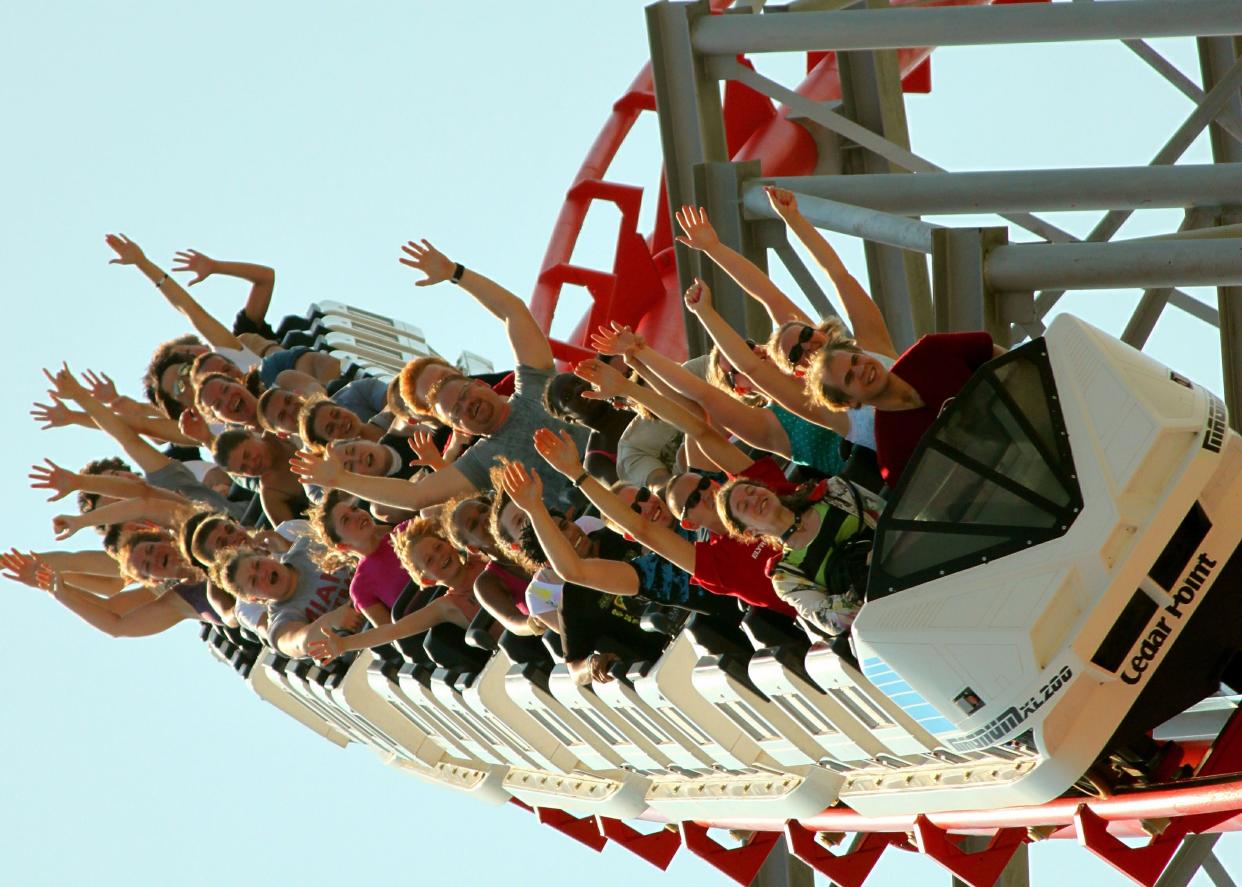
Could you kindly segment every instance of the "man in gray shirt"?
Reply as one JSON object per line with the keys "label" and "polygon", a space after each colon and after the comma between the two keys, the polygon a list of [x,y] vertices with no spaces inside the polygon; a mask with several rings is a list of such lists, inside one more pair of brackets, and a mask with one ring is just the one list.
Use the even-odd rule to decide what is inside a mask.
{"label": "man in gray shirt", "polygon": [[[412,483],[396,479],[367,477],[346,471],[338,461],[299,453],[292,464],[304,482],[346,490],[367,500],[413,511],[460,496],[492,489],[488,471],[500,455],[532,465],[543,464],[533,449],[533,434],[540,427],[569,431],[581,448],[586,445],[587,429],[570,426],[548,415],[543,403],[543,392],[554,372],[554,360],[549,342],[522,299],[486,277],[453,262],[426,242],[411,242],[403,248],[406,255],[401,262],[426,274],[419,287],[447,281],[459,286],[505,324],[517,367],[515,392],[510,398],[498,394],[485,384],[456,373],[445,376],[429,389],[426,400],[438,418],[457,432],[485,438],[454,463]],[[545,497],[554,508],[578,501],[571,480],[546,472]]]}

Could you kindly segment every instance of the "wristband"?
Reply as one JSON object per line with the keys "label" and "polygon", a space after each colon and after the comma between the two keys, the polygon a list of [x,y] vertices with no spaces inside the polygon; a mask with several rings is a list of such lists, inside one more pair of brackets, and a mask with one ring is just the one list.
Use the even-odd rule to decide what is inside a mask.
{"label": "wristband", "polygon": [[590,476],[589,471],[583,470],[581,474],[572,482],[573,486],[580,488],[581,483]]}
{"label": "wristband", "polygon": [[455,285],[459,284],[466,269],[461,263],[457,263],[454,270],[453,274],[451,275],[450,282]]}
{"label": "wristband", "polygon": [[164,282],[168,281],[168,275],[166,272],[159,281],[154,285],[157,289],[161,288]]}

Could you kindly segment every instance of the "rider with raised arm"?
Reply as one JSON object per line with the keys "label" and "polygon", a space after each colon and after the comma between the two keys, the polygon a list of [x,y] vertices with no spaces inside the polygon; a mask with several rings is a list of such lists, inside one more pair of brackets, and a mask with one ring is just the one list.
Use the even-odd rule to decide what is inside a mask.
{"label": "rider with raised arm", "polygon": [[[427,393],[427,401],[439,419],[456,431],[484,438],[450,465],[412,483],[382,478],[367,478],[342,470],[338,463],[301,453],[293,462],[295,470],[313,484],[344,489],[371,501],[413,510],[443,502],[461,495],[491,489],[489,471],[501,454],[530,461],[536,457],[531,439],[537,427],[570,428],[548,414],[543,402],[544,391],[555,370],[550,345],[523,300],[482,275],[453,262],[425,241],[407,243],[401,262],[427,275],[416,285],[425,286],[448,281],[459,286],[505,324],[517,367],[514,395],[503,398],[484,383],[455,374],[442,376]],[[568,504],[577,501],[571,485],[559,478],[547,490],[552,498]],[[585,444],[587,436],[584,429],[570,429],[578,443]]]}

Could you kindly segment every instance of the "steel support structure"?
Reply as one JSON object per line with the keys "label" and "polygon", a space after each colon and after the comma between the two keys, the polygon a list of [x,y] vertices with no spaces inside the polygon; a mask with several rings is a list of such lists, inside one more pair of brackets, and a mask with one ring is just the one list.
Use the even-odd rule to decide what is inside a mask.
{"label": "steel support structure", "polygon": [[[821,229],[864,239],[870,288],[902,347],[923,331],[985,328],[1001,343],[1043,331],[1042,319],[1067,290],[1139,289],[1143,292],[1123,334],[1126,341],[1142,348],[1168,304],[1219,328],[1226,398],[1235,426],[1242,420],[1242,89],[1241,0],[1122,0],[1004,5],[938,5],[935,0],[890,8],[887,0],[794,0],[779,7],[744,3],[722,15],[708,15],[706,3],[659,2],[647,9],[671,208],[692,202],[707,206],[722,238],[764,268],[766,251],[773,249],[820,314],[832,311],[815,278],[791,247],[762,190],[769,183],[795,191],[803,214]],[[1035,43],[1118,39],[1194,105],[1146,166],[994,171],[949,171],[912,150],[892,51],[905,47]],[[1142,835],[1135,822],[1183,815],[1183,796],[1149,794],[1082,805],[1057,800],[1028,815],[1020,810],[934,816],[924,822],[877,822],[838,807],[786,827],[796,854],[824,873],[851,857],[808,844],[810,830],[863,833],[877,840],[856,849],[865,856],[918,832],[921,850],[952,869],[970,842],[948,846],[947,834],[1008,835],[1006,846],[978,850],[982,857],[998,850],[1014,855],[997,883],[1026,883],[1025,845],[1014,851],[1014,828],[1077,836],[1094,852],[1123,867],[1126,847],[1109,845],[1109,834]],[[755,168],[727,164],[720,113],[720,83],[736,81],[783,105],[790,118],[811,129],[822,152],[817,170],[841,170],[839,175],[759,177]],[[843,99],[835,104],[815,101],[738,61],[743,53],[836,51]],[[1160,883],[1179,884],[1201,869],[1219,884],[1231,884],[1202,833],[1221,827],[1207,822],[1170,832],[1187,840]],[[743,295],[698,256],[678,247],[682,285],[698,274],[715,284],[722,312],[740,329],[754,330],[753,313],[734,302]],[[1182,208],[1186,216],[1178,231],[1143,240],[1111,241],[1133,212],[1155,208]],[[1197,38],[1201,84],[1177,69],[1144,40],[1167,37]],[[1200,788],[1192,809],[1230,811],[1242,818],[1242,783]],[[1032,213],[1102,210],[1090,233],[1081,240]],[[948,227],[926,223],[920,215],[996,214],[1001,224],[989,227]],[[1174,165],[1206,129],[1210,135],[1213,164]],[[1217,306],[1206,305],[1178,287],[1217,286]],[[1042,243],[1011,242],[1007,223],[1035,234]],[[701,341],[697,323],[689,324],[691,343]],[[773,830],[780,824],[755,822],[752,827]]]}

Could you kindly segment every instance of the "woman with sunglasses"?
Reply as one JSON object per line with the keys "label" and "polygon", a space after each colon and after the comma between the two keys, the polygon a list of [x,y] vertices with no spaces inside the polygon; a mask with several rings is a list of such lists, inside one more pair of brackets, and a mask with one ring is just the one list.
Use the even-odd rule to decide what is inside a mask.
{"label": "woman with sunglasses", "polygon": [[[783,457],[826,476],[842,473],[846,465],[840,451],[842,438],[869,449],[873,448],[872,411],[862,410],[843,413],[824,410],[824,424],[813,423],[767,399],[746,374],[741,371],[721,352],[712,357],[718,373],[709,371],[708,379],[716,376],[731,388],[730,392],[696,376],[647,345],[643,339],[627,328],[614,325],[612,329],[602,327],[592,338],[594,347],[602,353],[620,355],[642,375],[657,378],[684,398],[701,406],[713,422],[749,445]],[[780,373],[767,363],[766,351],[754,347],[753,354],[770,372]]]}
{"label": "woman with sunglasses", "polygon": [[[826,318],[818,324],[800,308],[759,268],[743,256],[722,243],[702,208],[684,206],[676,217],[685,235],[677,239],[687,246],[704,252],[749,294],[763,305],[771,319],[774,331],[766,346],[772,359],[783,372],[801,375],[813,354],[829,342],[847,336],[839,318]],[[878,357],[893,359],[897,356],[886,322],[878,307],[819,231],[799,213],[795,194],[786,190],[769,186],[765,189],[772,207],[803,244],[833,284],[858,345]]]}

